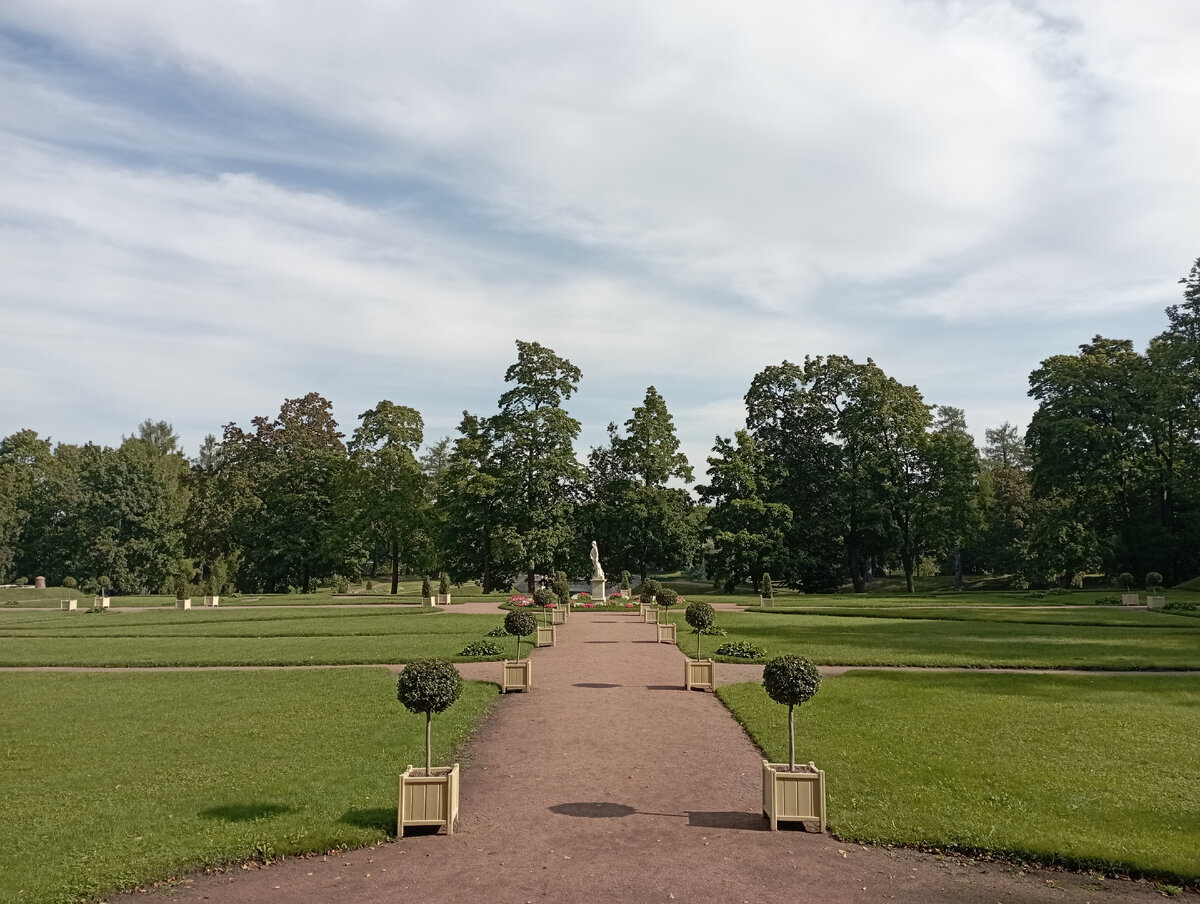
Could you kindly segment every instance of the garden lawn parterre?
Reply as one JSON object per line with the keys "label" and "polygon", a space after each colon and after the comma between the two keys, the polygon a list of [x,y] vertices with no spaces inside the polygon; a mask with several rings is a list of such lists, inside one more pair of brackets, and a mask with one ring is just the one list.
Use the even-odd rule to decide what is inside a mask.
{"label": "garden lawn parterre", "polygon": [[450,614],[435,610],[213,610],[137,612],[25,612],[0,614],[0,666],[107,666],[309,665],[395,663],[432,655],[457,661],[476,661],[459,656],[459,651],[502,623],[501,615]]}
{"label": "garden lawn parterre", "polygon": [[[747,641],[765,650],[765,659],[788,652],[803,655],[819,665],[1049,668],[1113,670],[1200,670],[1200,620],[1170,614],[1125,612],[1098,608],[1053,614],[1062,623],[1046,623],[1045,610],[1028,610],[1020,614],[991,610],[960,610],[949,618],[890,617],[881,611],[870,615],[821,615],[718,612],[716,624],[727,632],[725,638],[705,637],[700,652],[708,657],[721,642]],[[675,611],[668,616],[678,623],[679,646],[688,656],[695,656],[695,636]]]}
{"label": "garden lawn parterre", "polygon": [[[2,739],[4,819],[0,821],[0,901],[58,904],[157,879],[166,879],[207,864],[374,843],[395,832],[397,776],[409,764],[424,765],[424,716],[410,714],[395,699],[395,677],[382,669],[162,673],[0,674],[0,695],[5,731]],[[495,684],[468,681],[459,702],[434,720],[434,759],[445,764],[498,694]]]}
{"label": "garden lawn parterre", "polygon": [[[220,596],[220,606],[246,607],[362,605],[420,606],[420,581],[400,582],[397,595],[390,594],[390,580],[376,582],[370,592],[361,584],[351,586],[346,594],[335,593],[331,588],[320,588],[308,593],[252,593]],[[53,587],[42,590],[27,586],[0,588],[0,607],[58,609],[60,599],[77,599],[80,608],[88,608],[95,595],[76,589]],[[111,596],[111,605],[117,607],[158,608],[174,608],[175,600],[171,594]],[[484,594],[478,584],[467,584],[451,590],[452,605],[464,602],[499,601],[500,594]],[[191,598],[194,607],[199,607],[204,599],[204,593],[197,589]]]}
{"label": "garden lawn parterre", "polygon": [[[796,710],[797,761],[813,761],[826,771],[830,831],[847,840],[997,853],[1023,859],[1200,884],[1200,762],[1195,755],[1195,739],[1200,736],[1200,676],[1111,676],[891,673],[860,671],[825,680],[816,697]],[[772,762],[787,762],[787,708],[771,701],[758,683],[723,686],[717,693]]]}

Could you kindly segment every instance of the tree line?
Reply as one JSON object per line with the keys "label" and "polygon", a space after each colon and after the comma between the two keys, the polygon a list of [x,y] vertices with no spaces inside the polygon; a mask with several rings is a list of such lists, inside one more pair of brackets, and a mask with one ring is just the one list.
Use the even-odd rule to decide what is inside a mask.
{"label": "tree line", "polygon": [[156,592],[181,581],[259,592],[308,591],[344,576],[385,575],[394,594],[402,576],[446,571],[455,583],[478,581],[487,592],[534,585],[539,574],[590,574],[587,549],[597,539],[607,568],[636,575],[679,570],[731,591],[770,573],[774,581],[808,592],[828,592],[849,583],[860,593],[880,573],[903,573],[908,584],[927,573],[1006,575],[1014,587],[1081,584],[1084,574],[1161,573],[1169,584],[1200,574],[1200,265],[1199,259],[1182,282],[1184,301],[1168,308],[1166,329],[1138,353],[1130,340],[1095,337],[1075,354],[1051,356],[1030,375],[1030,394],[1039,404],[1025,434],[1008,422],[989,429],[979,450],[958,408],[933,404],[874,364],[831,354],[766,367],[750,382],[744,428],[715,440],[702,485],[682,453],[666,402],[652,385],[621,426],[609,423],[607,442],[581,460],[574,447],[582,426],[565,408],[583,378],[579,368],[540,343],[519,341],[494,413],[464,413],[455,435],[426,444],[420,412],[385,399],[360,415],[348,438],[319,393],[283,401],[277,415],[228,424],[189,461],[169,423],[147,421],[117,446],[55,444],[26,428],[0,440],[0,581],[73,578],[123,593]]}

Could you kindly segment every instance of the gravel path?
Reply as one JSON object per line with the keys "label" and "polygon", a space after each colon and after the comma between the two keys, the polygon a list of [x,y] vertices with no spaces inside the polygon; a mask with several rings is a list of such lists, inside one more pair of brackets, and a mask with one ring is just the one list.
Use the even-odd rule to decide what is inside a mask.
{"label": "gravel path", "polygon": [[[191,878],[172,889],[152,893],[173,901],[221,904],[375,904],[383,902],[715,902],[910,902],[914,904],[1145,902],[1162,900],[1153,885],[938,857],[915,852],[866,848],[795,828],[771,834],[759,810],[761,757],[741,729],[711,694],[682,690],[683,658],[675,646],[654,644],[652,625],[605,613],[575,613],[559,633],[559,645],[533,654],[533,691],[500,699],[463,753],[461,816],[454,835],[420,835],[348,853],[292,859],[263,868],[238,869]],[[144,893],[107,898],[110,904],[146,902]],[[498,663],[483,663],[469,668],[498,678]]]}

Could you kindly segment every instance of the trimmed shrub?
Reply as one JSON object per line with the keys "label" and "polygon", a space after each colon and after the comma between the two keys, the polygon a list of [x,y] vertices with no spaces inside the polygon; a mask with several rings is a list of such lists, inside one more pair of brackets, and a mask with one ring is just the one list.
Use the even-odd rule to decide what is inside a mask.
{"label": "trimmed shrub", "polygon": [[505,633],[517,637],[517,660],[520,660],[520,654],[521,638],[531,634],[537,629],[537,622],[535,616],[530,612],[524,609],[515,609],[507,613],[504,622]]}
{"label": "trimmed shrub", "polygon": [[640,591],[640,600],[643,604],[650,605],[654,604],[656,596],[662,588],[661,583],[654,579],[649,579],[641,585]]}
{"label": "trimmed shrub", "polygon": [[447,573],[443,571],[439,576],[439,595],[449,595],[451,587],[449,578]]}
{"label": "trimmed shrub", "polygon": [[1149,590],[1157,591],[1162,589],[1163,577],[1161,573],[1151,571],[1146,576],[1146,589]]}
{"label": "trimmed shrub", "polygon": [[769,599],[773,598],[773,588],[771,576],[769,572],[764,572],[762,576],[760,596]]}
{"label": "trimmed shrub", "polygon": [[657,604],[668,610],[678,602],[678,593],[674,590],[668,587],[662,587],[655,596],[655,600]]}
{"label": "trimmed shrub", "polygon": [[1128,572],[1122,572],[1117,577],[1117,583],[1120,589],[1127,592],[1134,589],[1135,579],[1132,573]]}
{"label": "trimmed shrub", "polygon": [[410,712],[426,714],[426,775],[431,775],[431,714],[444,712],[458,699],[462,690],[462,679],[457,669],[449,662],[439,659],[418,659],[408,664],[397,678],[397,698]]}
{"label": "trimmed shrub", "polygon": [[702,601],[697,601],[688,605],[685,611],[685,619],[697,636],[697,653],[696,658],[700,659],[700,638],[705,629],[711,627],[715,620],[715,611],[709,603]]}
{"label": "trimmed shrub", "polygon": [[766,652],[761,648],[749,642],[741,641],[722,643],[715,651],[717,655],[722,655],[736,658],[753,659],[763,656]]}
{"label": "trimmed shrub", "polygon": [[432,597],[432,588],[428,577],[422,577],[421,594],[422,599],[428,599]]}
{"label": "trimmed shrub", "polygon": [[341,594],[347,593],[349,589],[349,579],[343,575],[338,574],[331,577],[330,586],[334,593]]}
{"label": "trimmed shrub", "polygon": [[459,656],[472,657],[480,657],[501,655],[503,651],[501,646],[494,642],[486,640],[478,640],[470,643],[460,652]]}
{"label": "trimmed shrub", "polygon": [[762,684],[769,697],[776,702],[789,706],[789,769],[795,772],[794,713],[794,708],[811,699],[819,691],[821,680],[817,668],[807,659],[791,654],[773,658],[764,668]]}
{"label": "trimmed shrub", "polygon": [[505,628],[503,624],[501,624],[487,633],[485,637],[504,637],[508,636],[508,632]]}
{"label": "trimmed shrub", "polygon": [[63,588],[70,589],[75,589],[79,586],[77,581],[74,577],[69,576],[62,578],[60,584]]}
{"label": "trimmed shrub", "polygon": [[630,573],[626,570],[621,571],[620,590],[630,590]]}
{"label": "trimmed shrub", "polygon": [[29,582],[28,577],[24,576],[20,576],[15,579],[14,583],[21,587],[26,586]]}

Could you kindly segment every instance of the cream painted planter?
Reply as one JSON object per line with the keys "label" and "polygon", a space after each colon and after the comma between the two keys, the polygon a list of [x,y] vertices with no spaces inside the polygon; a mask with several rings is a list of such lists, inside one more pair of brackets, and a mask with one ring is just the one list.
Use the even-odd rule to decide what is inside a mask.
{"label": "cream painted planter", "polygon": [[437,603],[440,605],[451,605],[451,594],[438,594],[437,599]]}
{"label": "cream painted planter", "polygon": [[437,600],[433,597],[428,598],[422,598],[421,603],[422,608],[437,608]]}
{"label": "cream painted planter", "polygon": [[631,599],[631,589],[621,589],[620,594],[621,598],[626,599]]}
{"label": "cream painted planter", "polygon": [[1148,595],[1146,599],[1146,604],[1148,609],[1160,609],[1164,607],[1165,603],[1165,597],[1161,596],[1154,596]]}
{"label": "cream painted planter", "polygon": [[658,610],[647,606],[643,608],[642,613],[644,623],[657,624],[659,621],[659,614]]}
{"label": "cream painted planter", "polygon": [[502,682],[501,688],[503,693],[510,691],[529,691],[532,682],[531,669],[531,659],[521,660],[507,660],[503,661]]}
{"label": "cream painted planter", "polygon": [[715,690],[715,662],[711,659],[696,660],[690,658],[685,660],[685,689]]}
{"label": "cream painted planter", "polygon": [[191,606],[191,598],[181,600],[177,599],[175,602],[175,608],[182,610],[190,610]]}
{"label": "cream painted planter", "polygon": [[825,773],[812,763],[798,766],[799,772],[790,772],[788,764],[773,764],[764,760],[762,766],[763,812],[769,821],[771,831],[777,830],[780,822],[801,822],[818,821],[821,833],[826,829],[825,785]]}
{"label": "cream painted planter", "polygon": [[565,622],[567,617],[565,608],[559,606],[551,610],[551,617],[552,625],[556,625],[565,624]]}
{"label": "cream painted planter", "polygon": [[107,596],[98,597],[93,598],[93,607],[99,609],[107,609],[111,607],[111,598]]}
{"label": "cream painted planter", "polygon": [[677,643],[677,635],[676,637],[677,625],[673,622],[661,622],[657,624],[657,639],[659,643],[668,643],[673,644]]}
{"label": "cream painted planter", "polygon": [[552,647],[556,645],[556,628],[553,624],[549,626],[538,626],[536,637],[536,647],[544,647],[548,646]]}
{"label": "cream painted planter", "polygon": [[219,607],[219,596],[213,595],[215,596],[205,596],[203,604],[206,607]]}
{"label": "cream painted planter", "polygon": [[60,600],[60,610],[72,611],[77,609],[77,599],[69,599],[67,600]]}
{"label": "cream painted planter", "polygon": [[449,767],[435,767],[431,770],[433,775],[425,775],[425,769],[415,770],[411,764],[400,777],[397,837],[403,837],[406,826],[445,826],[448,834],[452,834],[459,810],[459,763]]}
{"label": "cream painted planter", "polygon": [[1135,593],[1123,593],[1121,596],[1122,605],[1127,606],[1136,606],[1140,604],[1139,594]]}
{"label": "cream painted planter", "polygon": [[773,608],[773,597],[760,597],[760,606],[763,608]]}

